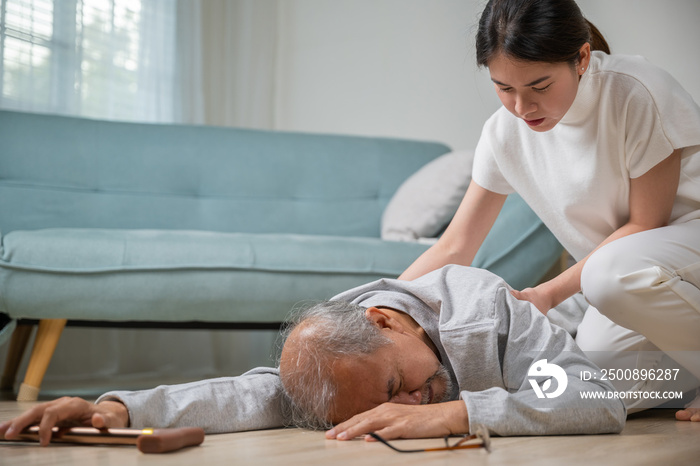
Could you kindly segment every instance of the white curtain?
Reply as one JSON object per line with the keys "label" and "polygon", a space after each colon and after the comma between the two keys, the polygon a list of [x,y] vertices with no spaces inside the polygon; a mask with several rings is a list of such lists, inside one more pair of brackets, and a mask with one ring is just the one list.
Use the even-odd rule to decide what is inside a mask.
{"label": "white curtain", "polygon": [[177,42],[179,87],[182,91],[179,112],[180,119],[185,122],[224,126],[270,129],[274,127],[274,108],[278,34],[278,0],[212,0],[202,1],[180,0],[178,7],[178,37]]}
{"label": "white curtain", "polygon": [[[1,77],[0,108],[85,116],[94,118],[154,122],[174,122],[269,129],[273,128],[278,9],[278,0],[37,0],[0,0]],[[42,387],[45,394],[75,393],[88,395],[112,387],[135,388],[215,376],[238,374],[255,366],[273,364],[276,354],[275,331],[214,331],[93,329],[68,327],[62,337]]]}

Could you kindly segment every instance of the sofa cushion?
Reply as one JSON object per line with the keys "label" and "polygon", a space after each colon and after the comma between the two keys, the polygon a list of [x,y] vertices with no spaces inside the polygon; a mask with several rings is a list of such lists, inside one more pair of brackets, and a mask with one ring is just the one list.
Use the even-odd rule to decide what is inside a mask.
{"label": "sofa cushion", "polygon": [[281,322],[294,305],[301,301],[327,299],[342,291],[379,278],[397,276],[425,249],[424,245],[385,242],[378,239],[284,234],[246,234],[193,231],[76,229],[47,229],[31,231],[14,231],[3,237],[0,265],[0,310],[14,318],[60,318],[101,321],[136,321]]}
{"label": "sofa cushion", "polygon": [[[391,242],[375,238],[282,234],[257,234],[170,230],[49,229],[11,232],[0,240],[0,311],[14,318],[62,318],[99,321],[152,321],[175,322],[198,320],[208,322],[281,322],[294,305],[304,301],[327,299],[340,292],[376,279],[397,276],[428,247],[414,242]],[[562,247],[519,196],[509,196],[494,226],[475,257],[473,265],[491,270],[517,289],[533,285],[556,260]]]}
{"label": "sofa cushion", "polygon": [[403,182],[390,201],[383,214],[381,225],[381,237],[386,240],[395,241],[415,241],[436,238],[444,229],[455,214],[471,180],[471,170],[473,159],[473,151],[455,151],[443,155],[427,164]]}

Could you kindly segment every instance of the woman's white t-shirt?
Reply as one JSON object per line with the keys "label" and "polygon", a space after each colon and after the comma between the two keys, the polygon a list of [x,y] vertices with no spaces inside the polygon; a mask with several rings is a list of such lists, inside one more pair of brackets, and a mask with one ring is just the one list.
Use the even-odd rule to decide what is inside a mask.
{"label": "woman's white t-shirt", "polygon": [[501,194],[519,193],[576,260],[580,260],[629,219],[629,181],[642,175],[666,158],[676,149],[685,148],[682,153],[680,184],[669,223],[678,223],[700,218],[700,107],[672,76],[640,57],[615,55],[593,52],[589,68],[582,76],[574,103],[562,120],[548,132],[536,132],[502,106],[486,123],[475,153],[473,180],[482,187]]}

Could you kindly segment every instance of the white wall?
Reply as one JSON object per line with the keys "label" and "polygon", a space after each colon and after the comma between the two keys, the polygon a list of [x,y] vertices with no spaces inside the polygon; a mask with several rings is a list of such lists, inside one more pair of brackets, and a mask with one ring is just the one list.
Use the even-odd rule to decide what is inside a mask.
{"label": "white wall", "polygon": [[[487,71],[478,69],[475,64],[474,41],[476,25],[485,0],[281,0],[275,128],[285,130],[402,137],[443,141],[455,148],[473,148],[477,142],[483,122],[500,105],[490,84]],[[700,103],[700,26],[700,0],[578,0],[585,15],[599,27],[616,53],[641,54],[670,71]]]}
{"label": "white wall", "polygon": [[471,124],[474,115],[488,114],[495,108],[487,85],[487,98],[481,98],[474,82],[473,26],[479,9],[474,1],[438,0],[295,0],[282,2],[278,83],[277,129],[404,137],[464,143],[478,138],[480,124]]}

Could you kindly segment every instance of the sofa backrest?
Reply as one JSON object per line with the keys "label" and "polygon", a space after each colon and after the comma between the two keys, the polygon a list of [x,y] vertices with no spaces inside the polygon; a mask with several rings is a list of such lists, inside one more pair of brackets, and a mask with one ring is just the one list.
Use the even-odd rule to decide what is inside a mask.
{"label": "sofa backrest", "polygon": [[182,229],[236,232],[316,234],[350,236],[379,236],[382,211],[401,182],[426,163],[450,150],[444,144],[395,139],[309,134],[199,126],[111,122],[61,116],[0,111],[0,229],[4,233],[14,230],[59,227],[149,229]]}

